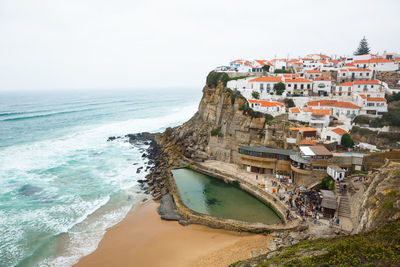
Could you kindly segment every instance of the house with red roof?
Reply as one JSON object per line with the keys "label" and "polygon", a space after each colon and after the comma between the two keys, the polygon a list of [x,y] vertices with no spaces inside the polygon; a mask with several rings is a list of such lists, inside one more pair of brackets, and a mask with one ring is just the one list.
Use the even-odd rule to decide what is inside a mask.
{"label": "house with red roof", "polygon": [[318,77],[313,80],[312,89],[313,87],[313,95],[323,96],[327,96],[331,93],[332,87],[332,83],[330,79],[323,77]]}
{"label": "house with red roof", "polygon": [[343,135],[347,133],[349,131],[344,130],[343,127],[329,127],[324,129],[323,129],[320,134],[320,138],[326,143],[332,143],[336,142],[339,144],[341,143],[341,139]]}
{"label": "house with red roof", "polygon": [[357,104],[362,107],[365,112],[366,115],[371,116],[379,116],[388,111],[387,102],[385,98],[383,97],[375,97],[368,94],[360,93],[358,93],[356,97]]}
{"label": "house with red roof", "polygon": [[338,69],[337,80],[342,83],[347,81],[362,80],[371,80],[373,77],[373,72],[371,69],[367,68],[357,68],[352,67],[354,68],[342,68]]}
{"label": "house with red roof", "polygon": [[327,127],[329,124],[330,113],[331,113],[330,109],[313,109],[313,107],[293,107],[295,108],[290,108],[288,112],[288,116],[289,120],[293,120],[305,122],[308,122],[311,127],[316,128],[320,128]]}
{"label": "house with red roof", "polygon": [[322,76],[322,74],[321,70],[306,70],[304,76],[304,78],[311,80]]}
{"label": "house with red roof", "polygon": [[398,70],[398,66],[394,60],[390,60],[385,58],[372,58],[370,59],[358,60],[354,60],[353,63],[357,68],[367,68],[378,71],[394,71]]}
{"label": "house with red roof", "polygon": [[313,81],[302,78],[287,78],[283,81],[286,85],[286,90],[288,95],[306,96],[310,96],[312,93],[312,82]]}
{"label": "house with red roof", "polygon": [[279,102],[275,102],[262,100],[248,99],[249,105],[253,110],[268,114],[269,114],[275,117],[276,116],[286,113],[286,109],[285,105]]}

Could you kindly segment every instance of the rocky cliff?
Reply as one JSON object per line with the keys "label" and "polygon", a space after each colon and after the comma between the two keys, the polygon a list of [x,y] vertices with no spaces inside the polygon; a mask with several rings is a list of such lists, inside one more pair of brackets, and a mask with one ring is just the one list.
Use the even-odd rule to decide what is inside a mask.
{"label": "rocky cliff", "polygon": [[355,179],[352,182],[350,202],[352,205],[352,217],[354,228],[353,232],[357,233],[369,231],[378,227],[389,221],[393,221],[400,218],[400,163],[387,161],[385,165],[378,169],[369,173],[366,177],[365,182],[360,182]]}
{"label": "rocky cliff", "polygon": [[198,111],[189,121],[178,127],[166,131],[157,138],[158,143],[162,146],[175,157],[182,155],[189,159],[200,160],[210,158],[226,162],[230,162],[239,163],[238,149],[239,145],[265,145],[284,148],[285,144],[284,141],[286,137],[287,129],[295,124],[286,120],[284,116],[272,119],[266,118],[265,114],[253,111],[249,106],[245,98],[239,93],[226,88],[223,80],[224,76],[219,73],[211,72],[208,77],[206,86],[203,89],[203,96],[199,105]]}

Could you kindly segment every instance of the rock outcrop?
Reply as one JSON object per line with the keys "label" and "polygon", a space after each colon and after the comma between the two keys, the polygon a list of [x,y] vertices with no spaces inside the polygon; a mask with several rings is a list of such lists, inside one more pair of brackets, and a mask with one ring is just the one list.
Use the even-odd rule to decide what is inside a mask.
{"label": "rock outcrop", "polygon": [[400,163],[387,161],[385,165],[378,169],[369,173],[364,184],[357,181],[353,182],[355,185],[353,193],[350,198],[350,203],[352,203],[352,217],[354,228],[353,232],[356,233],[364,232],[372,230],[390,221],[396,220],[400,218]]}

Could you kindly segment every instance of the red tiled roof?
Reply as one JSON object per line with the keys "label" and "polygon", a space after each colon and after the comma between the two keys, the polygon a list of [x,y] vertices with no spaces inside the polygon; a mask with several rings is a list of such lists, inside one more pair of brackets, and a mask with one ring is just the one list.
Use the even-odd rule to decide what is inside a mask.
{"label": "red tiled roof", "polygon": [[337,100],[314,100],[316,101],[311,101],[307,102],[307,106],[318,106],[318,104],[321,106],[333,106],[336,102],[337,104]]}
{"label": "red tiled roof", "polygon": [[365,94],[360,94],[360,97],[364,99],[368,99],[367,98]]}
{"label": "red tiled roof", "polygon": [[302,132],[311,131],[316,131],[316,129],[311,127],[292,127],[288,129],[291,130],[297,130]]}
{"label": "red tiled roof", "polygon": [[298,78],[294,79],[286,79],[285,82],[288,83],[311,83],[312,81],[305,79],[301,78]]}
{"label": "red tiled roof", "polygon": [[339,135],[343,135],[347,133],[346,131],[340,128],[336,128],[331,130],[333,132],[334,132]]}
{"label": "red tiled roof", "polygon": [[323,77],[318,77],[313,80],[317,81],[330,81],[330,79]]}
{"label": "red tiled roof", "polygon": [[330,110],[328,109],[316,109],[312,110],[312,115],[330,115]]}
{"label": "red tiled roof", "polygon": [[310,73],[321,73],[321,71],[319,70],[308,70],[305,72]]}
{"label": "red tiled roof", "polygon": [[293,107],[295,108],[291,108],[288,110],[292,113],[300,113],[300,111],[298,107]]}
{"label": "red tiled roof", "polygon": [[262,66],[266,65],[266,60],[254,60]]}
{"label": "red tiled roof", "polygon": [[338,102],[333,105],[334,107],[343,108],[358,109],[362,108],[350,102]]}
{"label": "red tiled roof", "polygon": [[312,146],[316,145],[316,142],[312,140],[306,139],[304,139],[300,141],[299,145],[308,145]]}
{"label": "red tiled roof", "polygon": [[355,67],[355,65],[351,63],[347,63],[349,64],[344,65],[344,67]]}
{"label": "red tiled roof", "polygon": [[386,99],[385,98],[375,97],[371,97],[367,98],[367,101],[382,102],[386,102]]}
{"label": "red tiled roof", "polygon": [[304,112],[312,112],[313,111],[312,107],[303,107],[302,110]]}
{"label": "red tiled roof", "polygon": [[366,69],[363,68],[352,68],[348,70],[351,71],[372,71],[369,69],[364,68]]}
{"label": "red tiled roof", "polygon": [[372,84],[376,85],[374,84],[379,84],[379,80],[356,80],[353,82],[356,86],[356,84],[361,84],[359,85],[364,84],[364,85],[367,84]]}
{"label": "red tiled roof", "polygon": [[249,81],[250,82],[282,82],[282,81],[281,77],[258,77],[256,78]]}
{"label": "red tiled roof", "polygon": [[353,86],[353,82],[344,82],[346,83],[342,83],[336,86]]}
{"label": "red tiled roof", "polygon": [[260,103],[262,107],[270,107],[279,106],[284,107],[284,104],[277,102],[272,102],[259,100],[259,104]]}
{"label": "red tiled roof", "polygon": [[383,63],[392,62],[394,61],[382,58],[372,58],[374,59],[364,60],[356,60],[352,62],[355,64],[372,63]]}

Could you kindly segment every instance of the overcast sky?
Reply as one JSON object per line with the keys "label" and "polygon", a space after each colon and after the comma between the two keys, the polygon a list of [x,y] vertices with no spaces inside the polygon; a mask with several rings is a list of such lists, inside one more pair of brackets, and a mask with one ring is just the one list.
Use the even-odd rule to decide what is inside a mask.
{"label": "overcast sky", "polygon": [[359,1],[339,0],[332,1],[310,0],[261,1],[209,0],[192,1],[188,0],[106,0],[0,0],[0,90],[44,90],[114,88],[202,87],[207,73],[216,66],[227,64],[230,60],[239,58],[254,59],[271,59],[275,57],[296,57],[310,53],[322,52],[331,55],[352,54],[363,35],[367,37],[373,52],[394,51],[400,52],[400,0],[363,0]]}

